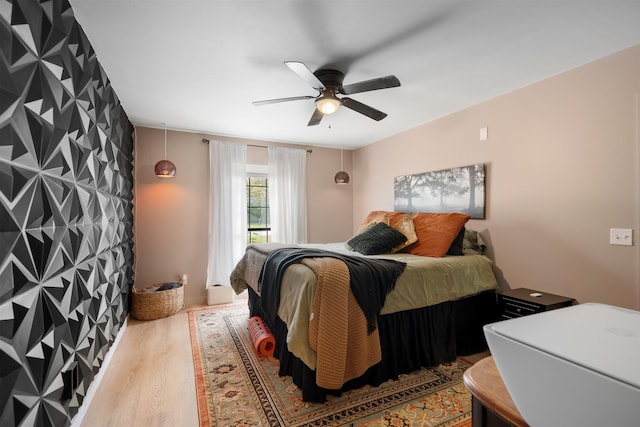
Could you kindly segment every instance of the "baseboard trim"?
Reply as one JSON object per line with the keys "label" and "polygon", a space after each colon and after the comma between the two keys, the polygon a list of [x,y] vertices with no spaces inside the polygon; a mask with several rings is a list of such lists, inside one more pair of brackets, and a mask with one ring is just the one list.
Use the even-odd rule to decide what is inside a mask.
{"label": "baseboard trim", "polygon": [[102,364],[92,383],[88,386],[87,393],[82,404],[79,408],[78,411],[71,421],[70,427],[80,427],[89,408],[102,379],[110,364],[113,355],[114,355],[126,328],[128,323],[128,315],[122,326],[118,332],[111,347],[109,349],[106,354]]}

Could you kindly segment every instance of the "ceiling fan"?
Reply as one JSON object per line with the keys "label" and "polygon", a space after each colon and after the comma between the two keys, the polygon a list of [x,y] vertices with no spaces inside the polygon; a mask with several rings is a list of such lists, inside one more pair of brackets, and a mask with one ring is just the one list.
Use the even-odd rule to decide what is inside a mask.
{"label": "ceiling fan", "polygon": [[338,98],[337,94],[348,95],[364,92],[400,86],[400,81],[393,75],[368,80],[343,86],[344,73],[333,69],[320,69],[312,73],[304,63],[295,61],[288,61],[284,63],[300,77],[318,91],[318,96],[301,96],[266,100],[253,102],[254,105],[261,105],[300,100],[315,99],[316,108],[307,126],[319,125],[325,114],[333,114],[341,105],[380,122],[388,114],[348,97]]}

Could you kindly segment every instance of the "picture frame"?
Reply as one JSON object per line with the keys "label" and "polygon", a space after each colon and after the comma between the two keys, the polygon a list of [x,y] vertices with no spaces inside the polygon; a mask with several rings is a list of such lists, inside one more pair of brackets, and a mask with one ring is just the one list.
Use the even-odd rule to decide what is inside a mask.
{"label": "picture frame", "polygon": [[482,163],[410,175],[399,176],[394,178],[394,210],[404,212],[433,212],[437,213],[456,212],[470,215],[472,219],[485,219],[486,177],[486,165]]}

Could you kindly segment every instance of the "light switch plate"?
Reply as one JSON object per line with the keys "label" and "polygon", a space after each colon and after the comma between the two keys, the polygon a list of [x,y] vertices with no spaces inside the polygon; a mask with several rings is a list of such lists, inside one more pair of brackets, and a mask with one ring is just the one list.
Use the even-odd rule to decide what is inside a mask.
{"label": "light switch plate", "polygon": [[632,246],[633,242],[633,229],[611,228],[610,231],[610,244],[615,245],[621,245]]}

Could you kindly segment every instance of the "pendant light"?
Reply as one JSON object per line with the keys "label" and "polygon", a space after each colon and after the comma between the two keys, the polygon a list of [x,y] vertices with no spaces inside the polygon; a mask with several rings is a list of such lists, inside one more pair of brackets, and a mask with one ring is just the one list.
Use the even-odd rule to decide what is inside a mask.
{"label": "pendant light", "polygon": [[336,184],[343,185],[348,184],[350,179],[348,173],[344,171],[343,162],[343,150],[341,146],[341,170],[337,173],[336,174],[334,178]]}
{"label": "pendant light", "polygon": [[176,173],[176,166],[170,161],[166,159],[167,155],[167,133],[166,124],[162,123],[164,124],[164,159],[156,163],[154,169],[155,173],[158,178],[171,178],[175,177]]}

